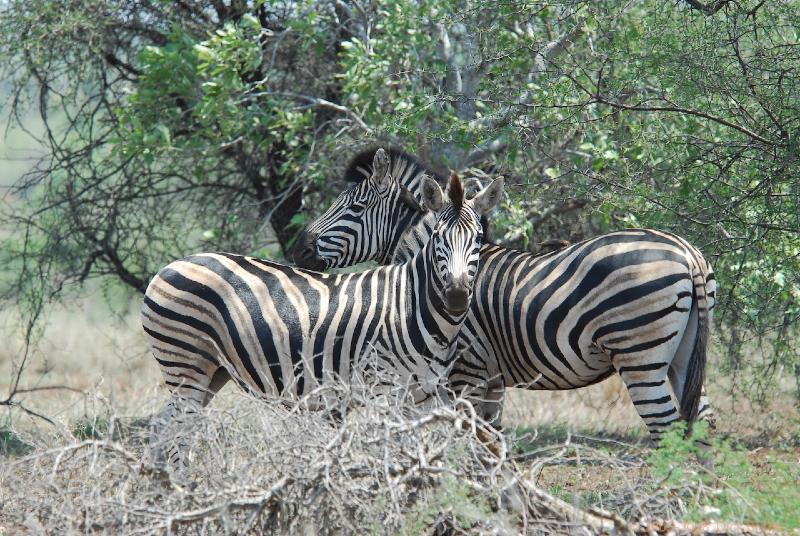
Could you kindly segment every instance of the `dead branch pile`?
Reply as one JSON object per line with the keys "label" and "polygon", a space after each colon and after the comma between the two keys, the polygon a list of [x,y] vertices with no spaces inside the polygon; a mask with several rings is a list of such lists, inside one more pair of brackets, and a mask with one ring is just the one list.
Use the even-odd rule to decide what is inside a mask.
{"label": "dead branch pile", "polygon": [[598,509],[581,509],[542,490],[535,484],[542,464],[521,464],[509,457],[505,438],[483,426],[467,401],[425,409],[410,407],[406,396],[366,396],[348,386],[328,386],[337,391],[337,419],[328,411],[309,411],[305,400],[290,404],[278,400],[258,401],[241,395],[226,407],[212,406],[197,427],[197,440],[191,455],[193,486],[179,487],[166,474],[147,464],[145,431],[119,438],[68,441],[0,464],[0,531],[52,534],[354,534],[649,534],[766,533],[757,528],[690,525],[673,521],[628,522],[618,514]]}

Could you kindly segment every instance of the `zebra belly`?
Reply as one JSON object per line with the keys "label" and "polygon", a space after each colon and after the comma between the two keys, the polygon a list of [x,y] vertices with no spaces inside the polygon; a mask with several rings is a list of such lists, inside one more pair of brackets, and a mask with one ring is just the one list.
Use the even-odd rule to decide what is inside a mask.
{"label": "zebra belly", "polygon": [[651,231],[632,230],[608,235],[573,246],[555,254],[539,257],[491,246],[484,249],[476,286],[476,296],[459,338],[460,353],[451,376],[451,384],[473,384],[501,379],[503,385],[548,390],[572,389],[595,383],[612,374],[619,364],[650,359],[668,364],[674,352],[670,352],[684,332],[692,301],[692,284],[685,247],[672,237]]}
{"label": "zebra belly", "polygon": [[514,387],[535,390],[563,390],[584,387],[601,381],[615,372],[609,356],[602,351],[589,347],[585,348],[585,353],[580,357],[569,349],[563,357],[573,363],[586,361],[591,364],[591,368],[586,367],[580,368],[573,374],[553,374],[549,365],[537,358],[536,353],[531,349],[507,348],[501,338],[492,336],[476,326],[465,326],[459,338],[458,354],[448,382],[455,387],[475,386],[487,383],[498,383],[506,387]]}

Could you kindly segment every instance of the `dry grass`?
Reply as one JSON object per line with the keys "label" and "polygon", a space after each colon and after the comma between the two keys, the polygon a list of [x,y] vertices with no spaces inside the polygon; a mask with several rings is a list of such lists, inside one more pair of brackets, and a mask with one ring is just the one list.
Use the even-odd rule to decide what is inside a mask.
{"label": "dry grass", "polygon": [[[103,397],[97,395],[91,432],[53,428],[24,436],[33,448],[28,454],[7,459],[0,468],[0,534],[165,534],[551,534],[555,533],[612,534],[720,533],[768,534],[763,528],[706,521],[699,524],[682,521],[719,495],[719,487],[695,477],[701,469],[695,464],[682,464],[692,477],[681,484],[655,480],[646,461],[650,451],[633,445],[543,444],[532,451],[516,452],[506,438],[487,429],[464,400],[447,407],[413,408],[406,393],[375,397],[373,386],[331,385],[342,419],[334,421],[327,411],[309,411],[302,401],[259,400],[237,393],[213,404],[197,427],[190,465],[190,486],[182,487],[147,462],[148,424],[116,413]],[[598,478],[582,479],[590,473],[606,475],[607,486],[599,485]],[[570,490],[558,483],[566,479],[576,483]]]}
{"label": "dry grass", "polygon": [[[100,297],[84,300],[69,307],[54,306],[48,314],[38,345],[30,357],[20,385],[25,388],[37,388],[45,386],[67,386],[80,392],[59,389],[34,392],[17,397],[27,406],[63,424],[85,419],[91,410],[83,393],[92,391],[100,394],[118,408],[140,409],[141,405],[161,382],[160,372],[147,349],[138,316],[138,305],[133,304],[122,313],[110,313]],[[18,315],[13,308],[0,312],[0,334],[5,342],[0,348],[0,398],[5,398],[14,379],[12,372],[23,356],[25,346]],[[22,414],[8,415],[19,426],[42,424],[28,419]]]}
{"label": "dry grass", "polygon": [[[21,532],[96,533],[164,533],[171,526],[176,532],[206,534],[245,532],[246,527],[274,533],[442,533],[499,534],[573,532],[580,526],[598,532],[626,529],[639,533],[656,519],[675,521],[701,515],[706,504],[713,504],[720,490],[706,481],[667,485],[654,478],[647,461],[651,454],[641,422],[616,378],[584,390],[569,392],[510,391],[505,409],[506,436],[490,449],[474,430],[468,412],[439,408],[434,411],[411,410],[398,402],[375,404],[351,397],[350,414],[340,425],[321,412],[311,413],[276,402],[255,402],[228,386],[210,407],[193,460],[197,489],[179,489],[146,462],[147,420],[167,400],[156,365],[146,352],[135,305],[122,316],[111,316],[95,305],[84,305],[79,311],[53,310],[41,344],[24,377],[24,387],[63,383],[86,393],[54,390],[25,394],[24,403],[54,419],[54,427],[15,410],[5,413],[3,426],[17,446],[0,463],[0,534]],[[797,445],[798,427],[790,397],[775,397],[773,411],[727,399],[723,382],[712,375],[711,390],[721,430],[763,446],[748,455],[759,477],[775,474],[774,457],[800,464],[798,448],[772,449],[771,442]],[[0,389],[6,390],[11,361],[19,355],[21,340],[10,330],[0,356]],[[9,330],[13,327],[14,313],[6,310],[0,317]]]}
{"label": "dry grass", "polygon": [[[32,453],[0,464],[0,527],[9,532],[76,534],[259,534],[456,534],[649,533],[673,526],[690,511],[691,503],[709,498],[714,490],[702,485],[659,487],[648,474],[641,449],[629,446],[626,457],[586,445],[547,446],[516,460],[509,453],[506,439],[487,430],[463,400],[452,407],[412,408],[403,392],[394,397],[375,397],[370,386],[327,386],[337,392],[344,419],[335,423],[326,412],[309,412],[301,401],[288,406],[279,400],[258,401],[241,394],[213,407],[199,424],[191,460],[191,487],[180,487],[145,461],[147,425],[133,425],[107,407],[95,419],[94,437],[82,438],[57,430],[27,438],[34,442]],[[565,501],[547,491],[547,471],[586,464],[616,475],[616,488],[598,495],[599,500],[563,493]]]}

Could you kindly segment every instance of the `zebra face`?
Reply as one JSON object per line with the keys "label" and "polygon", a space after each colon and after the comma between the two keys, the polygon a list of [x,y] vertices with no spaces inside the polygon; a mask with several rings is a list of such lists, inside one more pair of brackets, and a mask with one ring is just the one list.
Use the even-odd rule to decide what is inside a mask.
{"label": "zebra face", "polygon": [[488,214],[496,205],[502,195],[503,187],[503,179],[499,178],[494,181],[471,200],[465,200],[463,186],[457,175],[452,174],[448,188],[449,204],[444,204],[441,190],[435,181],[426,177],[422,182],[422,195],[425,206],[435,211],[440,211],[431,236],[428,248],[434,286],[446,310],[452,315],[457,317],[463,315],[470,305],[479,262],[479,256],[483,233],[481,217]]}
{"label": "zebra face", "polygon": [[393,229],[396,225],[397,210],[410,210],[423,211],[422,207],[415,201],[412,194],[391,175],[389,157],[383,149],[377,149],[373,161],[373,172],[370,177],[344,191],[336,200],[330,208],[308,227],[299,240],[294,253],[295,264],[303,268],[321,270],[341,266],[347,266],[371,260],[377,260],[386,253]]}

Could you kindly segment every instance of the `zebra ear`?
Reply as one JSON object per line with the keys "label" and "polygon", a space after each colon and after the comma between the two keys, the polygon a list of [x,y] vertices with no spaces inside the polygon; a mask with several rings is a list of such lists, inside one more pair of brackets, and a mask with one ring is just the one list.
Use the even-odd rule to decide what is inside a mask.
{"label": "zebra ear", "polygon": [[400,202],[407,206],[411,209],[418,212],[425,212],[425,208],[417,201],[412,193],[405,186],[401,185],[400,190],[399,198]]}
{"label": "zebra ear", "polygon": [[478,213],[487,216],[496,206],[502,197],[504,189],[504,178],[501,176],[495,179],[485,188],[477,193],[472,200],[473,207]]}
{"label": "zebra ear", "polygon": [[440,186],[435,180],[428,176],[425,175],[421,177],[421,189],[423,206],[434,212],[438,212],[442,207],[444,203],[444,194]]}
{"label": "zebra ear", "polygon": [[387,154],[383,148],[378,148],[374,156],[372,166],[372,173],[370,180],[377,186],[381,188],[388,186],[390,178],[389,173],[390,161]]}

